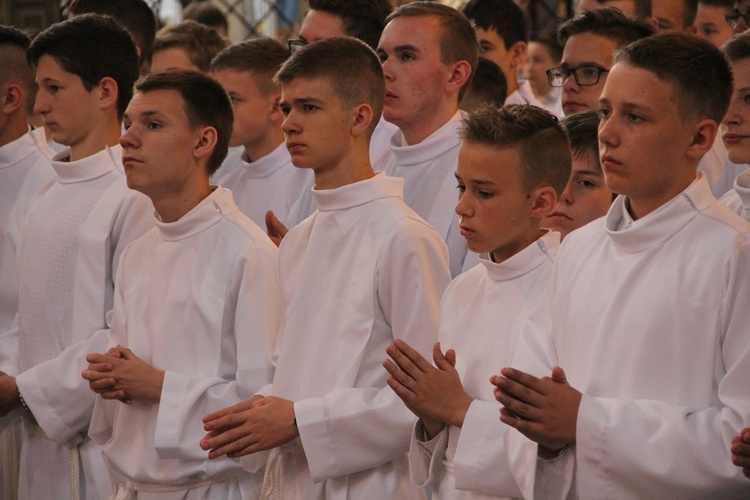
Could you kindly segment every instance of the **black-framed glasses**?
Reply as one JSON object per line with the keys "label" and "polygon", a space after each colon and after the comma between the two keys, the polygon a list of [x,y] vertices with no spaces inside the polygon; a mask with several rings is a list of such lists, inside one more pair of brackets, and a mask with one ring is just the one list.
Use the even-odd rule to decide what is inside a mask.
{"label": "black-framed glasses", "polygon": [[736,29],[742,19],[744,21],[746,25],[750,25],[750,21],[747,14],[743,14],[737,9],[733,9],[730,13],[726,14],[725,19],[727,24],[732,30]]}
{"label": "black-framed glasses", "polygon": [[584,65],[573,68],[563,67],[564,66],[551,68],[546,71],[548,78],[549,85],[553,87],[563,87],[565,80],[572,74],[576,82],[580,86],[592,86],[598,84],[602,74],[610,72],[608,70],[597,66],[587,65]]}
{"label": "black-framed glasses", "polygon": [[291,40],[287,40],[288,49],[290,54],[293,54],[302,47],[308,44],[308,42],[304,40],[300,39],[289,39]]}

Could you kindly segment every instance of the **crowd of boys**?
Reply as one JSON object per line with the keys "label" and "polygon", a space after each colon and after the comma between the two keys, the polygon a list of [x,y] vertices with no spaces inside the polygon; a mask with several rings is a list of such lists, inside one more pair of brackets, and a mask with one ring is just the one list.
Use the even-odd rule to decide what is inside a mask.
{"label": "crowd of boys", "polygon": [[556,37],[528,33],[523,10],[511,0],[470,0],[460,9],[421,0],[395,8],[386,0],[311,0],[297,40],[282,45],[264,37],[231,44],[214,29],[190,20],[155,32],[153,14],[142,0],[72,0],[69,18],[31,39],[13,27],[0,27],[0,403],[0,497],[28,499],[371,498],[747,498],[750,494],[750,117],[750,36],[746,5],[665,0],[578,3],[581,14],[561,25]]}

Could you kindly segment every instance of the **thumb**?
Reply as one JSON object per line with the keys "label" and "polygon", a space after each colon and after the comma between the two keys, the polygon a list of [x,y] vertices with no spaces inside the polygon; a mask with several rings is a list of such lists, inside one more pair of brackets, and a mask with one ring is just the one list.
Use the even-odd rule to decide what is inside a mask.
{"label": "thumb", "polygon": [[564,371],[561,367],[558,366],[553,368],[551,377],[553,381],[562,384],[569,385]]}
{"label": "thumb", "polygon": [[130,360],[137,359],[137,358],[133,352],[129,349],[119,345],[118,344],[117,348],[119,352],[122,359],[126,360]]}

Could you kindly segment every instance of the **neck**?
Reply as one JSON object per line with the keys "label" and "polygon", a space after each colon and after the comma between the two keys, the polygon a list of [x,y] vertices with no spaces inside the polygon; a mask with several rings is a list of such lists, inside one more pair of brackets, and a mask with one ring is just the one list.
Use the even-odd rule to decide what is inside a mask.
{"label": "neck", "polygon": [[517,78],[513,77],[507,79],[507,94],[508,96],[512,94],[514,92],[519,89],[520,85],[518,83]]}
{"label": "neck", "polygon": [[113,119],[111,120],[105,120],[97,126],[93,126],[87,135],[78,143],[69,145],[71,149],[71,154],[70,161],[75,161],[83,159],[93,155],[101,151],[107,146],[112,147],[117,145],[122,132],[120,120]]}
{"label": "neck", "polygon": [[536,241],[549,231],[548,230],[540,228],[538,224],[528,228],[524,235],[523,235],[513,243],[497,249],[490,252],[490,257],[493,262],[500,263],[505,261],[523,250]]}
{"label": "neck", "polygon": [[184,189],[178,192],[173,192],[163,193],[157,196],[151,198],[155,209],[159,216],[162,222],[169,223],[176,222],[198,205],[202,201],[211,194],[212,190],[207,178],[203,178],[201,182],[196,183],[188,189]]}
{"label": "neck", "polygon": [[24,117],[22,120],[10,120],[5,128],[0,131],[0,147],[4,146],[18,139],[28,132],[28,124]]}
{"label": "neck", "polygon": [[267,136],[257,141],[243,145],[245,153],[250,162],[254,162],[266,156],[275,150],[280,145],[284,142],[284,137],[279,124],[272,124],[268,129],[272,130]]}
{"label": "neck", "polygon": [[320,190],[333,189],[372,178],[375,175],[370,163],[369,156],[369,150],[366,144],[364,148],[354,146],[348,149],[349,154],[339,160],[337,164],[327,168],[318,168],[314,169],[315,181],[315,189]]}
{"label": "neck", "polygon": [[667,188],[654,194],[641,196],[628,196],[626,206],[631,216],[635,221],[653,212],[676,197],[686,189],[697,178],[694,170],[692,174],[683,176],[679,182],[675,182]]}
{"label": "neck", "polygon": [[415,145],[420,143],[447,123],[455,115],[458,110],[458,106],[456,102],[454,106],[445,106],[440,110],[428,118],[420,117],[419,123],[398,125],[403,134],[405,140],[408,145]]}

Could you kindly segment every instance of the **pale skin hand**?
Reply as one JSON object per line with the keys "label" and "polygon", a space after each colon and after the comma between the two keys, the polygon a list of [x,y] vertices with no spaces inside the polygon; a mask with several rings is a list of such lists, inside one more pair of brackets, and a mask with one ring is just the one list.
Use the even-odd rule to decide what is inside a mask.
{"label": "pale skin hand", "polygon": [[105,399],[116,399],[128,404],[134,400],[156,402],[160,401],[165,372],[156,368],[139,358],[131,350],[118,345],[105,354],[94,353],[87,355],[86,359],[89,364],[89,368],[82,373],[82,377],[89,381],[90,388]]}
{"label": "pale skin hand", "polygon": [[501,376],[493,376],[489,381],[496,386],[495,397],[505,407],[500,410],[500,421],[516,429],[533,441],[540,445],[540,455],[546,456],[557,452],[567,445],[575,445],[577,420],[582,394],[570,386],[561,367],[554,367],[551,377],[538,378],[515,369],[505,368],[501,370]]}
{"label": "pale skin hand", "polygon": [[732,439],[731,449],[732,457],[732,462],[736,465],[742,468],[743,474],[750,479],[750,428],[746,428],[741,431],[740,435],[736,436]]}
{"label": "pale skin hand", "polygon": [[281,222],[279,220],[272,211],[268,211],[265,216],[265,220],[267,228],[267,234],[274,244],[278,247],[288,232],[288,228]]}
{"label": "pale skin hand", "polygon": [[209,452],[209,458],[213,459],[226,455],[231,459],[274,448],[293,440],[300,435],[295,424],[294,402],[273,396],[255,396],[249,400],[203,417],[204,429],[207,433],[200,443],[201,448]]}
{"label": "pale skin hand", "polygon": [[18,387],[17,388],[15,377],[10,376],[3,372],[0,372],[0,416],[5,416],[15,409],[21,406]]}
{"label": "pale skin hand", "polygon": [[428,439],[434,438],[446,424],[461,427],[473,399],[464,391],[459,375],[455,368],[456,354],[452,349],[443,354],[439,343],[434,344],[433,353],[434,366],[404,341],[397,340],[385,350],[392,360],[384,360],[383,365],[391,376],[387,380],[388,384],[407,406],[423,423]]}

